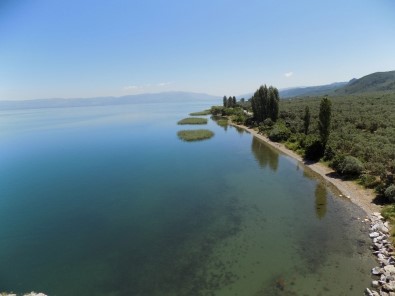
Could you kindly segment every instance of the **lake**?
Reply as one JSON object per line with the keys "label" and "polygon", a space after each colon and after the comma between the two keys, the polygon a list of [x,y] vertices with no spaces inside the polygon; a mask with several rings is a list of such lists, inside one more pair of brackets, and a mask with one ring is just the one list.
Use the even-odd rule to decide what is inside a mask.
{"label": "lake", "polygon": [[184,142],[178,139],[177,131],[196,127],[176,125],[177,121],[187,116],[189,112],[200,111],[211,106],[206,102],[158,103],[116,106],[0,111],[0,291],[28,292],[35,291],[53,295],[109,295],[113,296],[130,295],[238,295],[242,296],[275,295],[361,295],[371,282],[370,269],[377,264],[369,250],[368,225],[359,221],[366,216],[363,211],[323,183],[313,174],[296,161],[274,150],[245,132],[232,127],[221,127],[210,119],[207,128],[216,133],[212,139],[198,142]]}

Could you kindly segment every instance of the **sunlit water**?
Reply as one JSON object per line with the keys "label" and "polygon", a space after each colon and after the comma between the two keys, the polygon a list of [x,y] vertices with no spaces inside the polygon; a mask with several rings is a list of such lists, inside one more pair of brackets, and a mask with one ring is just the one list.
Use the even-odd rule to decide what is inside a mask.
{"label": "sunlit water", "polygon": [[34,290],[53,295],[170,295],[360,295],[370,284],[370,269],[375,263],[370,253],[366,226],[357,219],[364,217],[364,213],[348,201],[339,197],[294,160],[275,151],[248,134],[231,127],[223,128],[210,120],[207,127],[216,133],[211,140],[189,143],[178,140],[177,130],[194,127],[179,126],[175,123],[191,112],[205,109],[209,104],[173,104],[138,104],[125,106],[7,111],[0,111],[0,291],[28,292]]}

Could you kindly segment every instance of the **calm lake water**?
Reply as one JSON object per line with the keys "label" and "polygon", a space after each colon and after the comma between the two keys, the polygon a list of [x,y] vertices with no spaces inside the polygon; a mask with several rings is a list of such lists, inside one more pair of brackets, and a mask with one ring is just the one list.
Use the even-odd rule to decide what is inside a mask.
{"label": "calm lake water", "polygon": [[178,140],[177,130],[195,127],[179,126],[175,123],[192,112],[208,108],[210,103],[158,104],[7,111],[0,111],[0,291],[29,292],[33,290],[59,296],[82,295],[154,295],[227,295],[253,296],[264,295],[362,295],[363,290],[370,285],[370,269],[376,264],[370,253],[367,226],[356,219],[364,217],[364,213],[348,201],[339,197],[294,160],[275,151],[246,133],[231,127],[223,128],[210,119],[208,126],[216,135],[210,140],[191,143]]}

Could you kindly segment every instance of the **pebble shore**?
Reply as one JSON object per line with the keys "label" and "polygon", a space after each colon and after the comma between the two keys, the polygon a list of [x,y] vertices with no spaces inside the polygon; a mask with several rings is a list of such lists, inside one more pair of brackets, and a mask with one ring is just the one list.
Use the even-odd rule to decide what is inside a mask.
{"label": "pebble shore", "polygon": [[389,239],[389,223],[384,221],[384,219],[379,212],[375,212],[364,222],[370,222],[370,228],[369,235],[372,240],[372,244],[371,248],[377,259],[380,264],[372,269],[372,274],[374,278],[372,282],[372,287],[365,290],[365,295],[370,296],[395,296],[395,250]]}

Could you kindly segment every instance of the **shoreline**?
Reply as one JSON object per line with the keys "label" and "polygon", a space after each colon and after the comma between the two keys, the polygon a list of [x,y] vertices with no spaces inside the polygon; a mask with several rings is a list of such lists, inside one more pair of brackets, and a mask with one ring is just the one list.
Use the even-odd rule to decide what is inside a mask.
{"label": "shoreline", "polygon": [[286,148],[284,144],[270,141],[270,139],[254,130],[243,125],[239,125],[229,121],[231,125],[242,129],[248,132],[255,137],[284,154],[296,160],[305,167],[306,167],[322,178],[328,185],[332,186],[341,193],[340,197],[342,196],[347,198],[352,202],[359,207],[369,216],[376,212],[381,212],[382,206],[375,204],[372,202],[376,196],[373,190],[364,188],[352,181],[343,180],[330,176],[335,171],[320,162],[309,164],[304,161],[302,157],[293,151]]}

